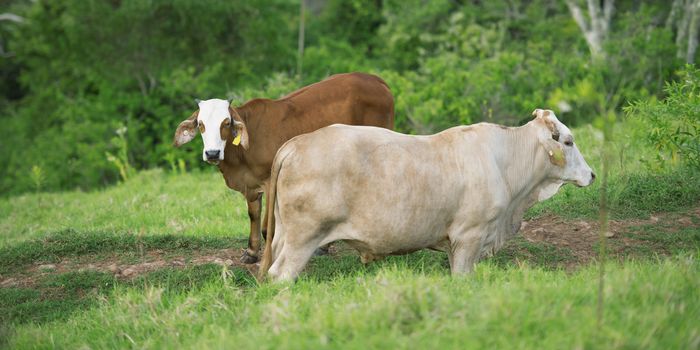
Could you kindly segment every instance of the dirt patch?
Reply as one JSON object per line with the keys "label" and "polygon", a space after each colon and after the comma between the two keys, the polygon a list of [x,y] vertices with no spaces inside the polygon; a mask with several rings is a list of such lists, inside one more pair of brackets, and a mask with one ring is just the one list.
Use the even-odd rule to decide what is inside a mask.
{"label": "dirt patch", "polygon": [[[126,280],[135,278],[149,272],[165,268],[181,268],[213,263],[223,266],[244,268],[253,274],[257,274],[258,264],[249,265],[239,262],[243,251],[242,248],[212,249],[188,252],[187,256],[161,250],[146,251],[140,257],[127,259],[117,254],[105,257],[86,256],[66,258],[57,263],[28,265],[22,272],[0,276],[0,288],[20,287],[30,288],[45,275],[73,272],[94,271],[113,274],[116,278]],[[567,252],[567,258],[555,263],[570,271],[597,258],[600,226],[596,220],[568,220],[553,216],[545,216],[530,221],[524,222],[519,234],[525,241],[537,245],[546,245]],[[646,249],[647,255],[667,253],[663,244],[664,236],[656,241],[644,237],[644,227],[650,227],[664,235],[673,235],[686,228],[700,228],[700,207],[684,213],[668,213],[653,215],[646,219],[610,220],[607,238],[608,250],[610,259],[622,259],[640,247]],[[349,246],[342,244],[333,244],[329,252],[331,256],[357,254]],[[505,249],[516,251],[526,249],[518,245],[516,238],[506,243]]]}
{"label": "dirt patch", "polygon": [[[571,270],[581,265],[588,263],[598,258],[598,246],[600,231],[600,223],[592,220],[567,220],[554,216],[545,216],[523,223],[519,234],[528,242],[550,244],[556,247],[565,249],[571,253],[573,258],[565,261],[564,266],[567,270]],[[639,247],[647,247],[664,254],[663,247],[653,247],[654,243],[642,238],[640,230],[647,226],[651,226],[667,235],[672,235],[685,228],[700,228],[700,207],[685,213],[668,213],[653,215],[646,219],[610,220],[606,234],[607,251],[610,258],[619,260],[627,256],[629,251]]]}
{"label": "dirt patch", "polygon": [[240,262],[243,249],[237,248],[229,248],[229,249],[194,251],[188,256],[178,255],[174,256],[162,250],[145,251],[142,256],[138,258],[138,262],[124,262],[122,257],[118,255],[98,259],[84,256],[79,258],[67,258],[57,263],[47,264],[43,263],[27,266],[22,272],[8,276],[0,276],[0,288],[20,287],[29,288],[35,285],[38,280],[49,274],[58,274],[72,272],[80,272],[93,271],[113,274],[117,278],[124,280],[132,279],[146,273],[165,268],[179,268],[207,264],[216,264],[229,267],[238,267],[248,270],[252,273],[257,273],[257,265],[248,265]]}

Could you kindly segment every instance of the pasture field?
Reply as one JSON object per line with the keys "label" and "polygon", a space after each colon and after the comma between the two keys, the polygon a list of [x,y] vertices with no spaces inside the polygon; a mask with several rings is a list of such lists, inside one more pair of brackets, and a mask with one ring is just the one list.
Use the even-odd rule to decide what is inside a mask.
{"label": "pasture field", "polygon": [[[386,348],[625,348],[696,349],[700,347],[700,187],[700,172],[677,167],[650,173],[644,163],[654,155],[635,134],[637,127],[631,120],[618,125],[618,136],[610,146],[613,157],[610,182],[611,233],[605,285],[605,310],[602,326],[598,328],[596,314],[598,266],[597,216],[599,183],[584,189],[566,186],[552,199],[536,206],[527,213],[527,226],[496,255],[479,263],[474,274],[462,277],[450,277],[445,254],[424,251],[363,266],[356,255],[342,244],[335,245],[329,256],[315,257],[297,284],[259,284],[252,275],[256,269],[237,263],[248,231],[246,206],[241,196],[226,189],[218,171],[177,174],[156,169],[142,172],[124,183],[94,192],[35,193],[0,199],[0,347],[17,348]],[[575,129],[576,141],[592,167],[600,172],[600,135],[590,127]]]}

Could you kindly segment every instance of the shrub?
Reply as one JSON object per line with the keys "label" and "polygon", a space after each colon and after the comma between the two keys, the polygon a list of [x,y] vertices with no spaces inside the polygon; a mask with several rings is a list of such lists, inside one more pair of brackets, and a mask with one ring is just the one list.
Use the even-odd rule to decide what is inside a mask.
{"label": "shrub", "polygon": [[660,152],[656,160],[656,166],[663,167],[666,162],[674,163],[683,162],[700,169],[700,70],[689,65],[679,73],[680,79],[675,82],[668,83],[664,90],[667,95],[662,101],[654,99],[636,101],[624,109],[629,117],[643,118],[647,123],[649,128],[647,139]]}

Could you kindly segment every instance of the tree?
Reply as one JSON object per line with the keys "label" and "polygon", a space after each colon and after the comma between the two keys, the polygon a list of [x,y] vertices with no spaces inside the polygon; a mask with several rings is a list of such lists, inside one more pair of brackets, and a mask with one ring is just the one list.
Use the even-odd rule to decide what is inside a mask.
{"label": "tree", "polygon": [[583,33],[590,50],[593,58],[605,58],[605,53],[603,47],[603,42],[607,39],[614,10],[614,0],[586,0],[588,11],[588,21],[584,16],[582,9],[575,0],[567,0],[566,2],[572,16]]}
{"label": "tree", "polygon": [[698,36],[700,28],[700,0],[674,0],[671,10],[666,22],[666,28],[670,30],[676,28],[676,35],[677,57],[685,59],[686,63],[693,63],[698,45]]}
{"label": "tree", "polygon": [[[0,16],[0,22],[6,21],[11,22],[18,23],[22,23],[24,22],[24,18],[15,14],[11,13],[1,13]],[[0,57],[8,57],[12,56],[12,53],[8,52],[5,51],[2,41],[0,41]]]}

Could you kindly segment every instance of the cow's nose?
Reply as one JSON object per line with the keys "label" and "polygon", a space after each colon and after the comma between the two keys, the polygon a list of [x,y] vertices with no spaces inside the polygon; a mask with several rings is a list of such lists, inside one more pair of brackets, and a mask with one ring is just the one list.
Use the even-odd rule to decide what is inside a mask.
{"label": "cow's nose", "polygon": [[218,159],[220,154],[220,151],[218,150],[208,150],[204,152],[208,160]]}
{"label": "cow's nose", "polygon": [[594,179],[595,181],[596,176],[594,172],[591,172],[591,180],[592,178],[591,182],[593,182]]}

